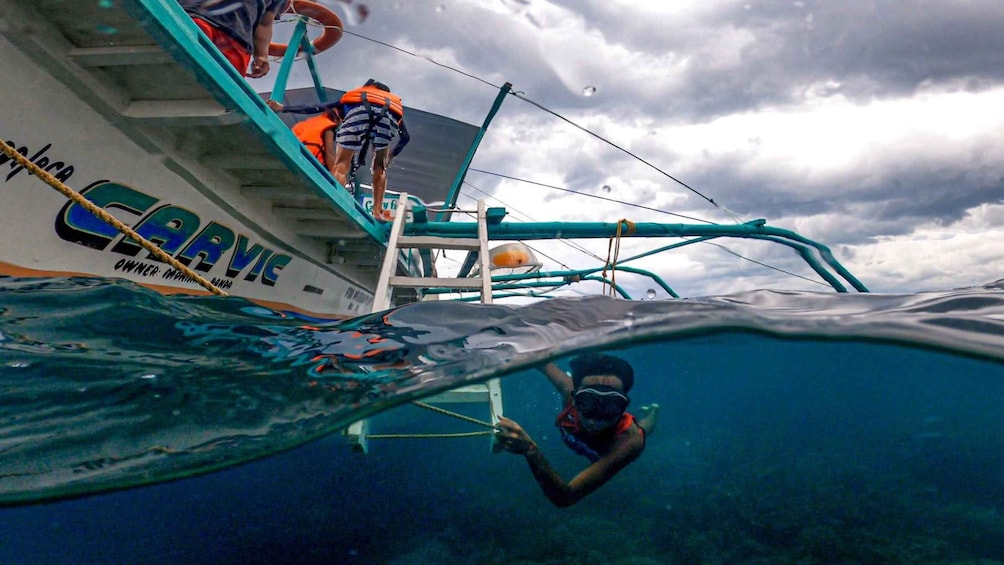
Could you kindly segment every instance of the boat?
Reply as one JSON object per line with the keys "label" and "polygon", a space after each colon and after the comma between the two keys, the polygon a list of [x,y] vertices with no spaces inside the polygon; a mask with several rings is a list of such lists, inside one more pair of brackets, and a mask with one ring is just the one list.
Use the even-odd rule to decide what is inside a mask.
{"label": "boat", "polygon": [[[818,275],[839,292],[868,290],[822,245],[759,220],[730,226],[617,222],[508,222],[504,208],[486,208],[475,221],[454,221],[458,192],[479,142],[503,99],[517,93],[504,84],[481,127],[408,108],[407,114],[413,142],[396,162],[391,182],[401,197],[387,199],[392,207],[405,203],[392,225],[375,221],[366,208],[365,194],[343,188],[290,132],[289,128],[213,46],[176,3],[153,0],[67,2],[59,0],[1,0],[0,5],[0,46],[9,58],[0,86],[5,106],[0,138],[7,142],[0,157],[0,275],[20,277],[84,276],[121,278],[169,295],[227,293],[284,312],[335,320],[467,288],[475,297],[525,295],[587,280],[597,280],[626,298],[631,298],[605,271],[632,271],[627,258],[584,270],[545,271],[522,245],[536,239],[644,237],[684,239],[655,249],[645,255],[722,237],[756,238],[795,248]],[[314,88],[285,91],[290,69],[298,58],[296,49],[287,49],[271,96],[290,102],[331,99],[341,92],[319,84],[303,14],[289,43],[300,46],[314,79]],[[470,252],[457,278],[481,278],[488,285],[446,285],[435,273],[434,257],[428,249],[467,241],[481,245],[458,245]],[[511,246],[493,254],[500,261],[477,263],[488,242]],[[671,286],[649,271],[635,270],[677,297]],[[493,266],[509,269],[505,275],[484,276]],[[413,277],[420,283],[406,286],[399,277]],[[313,3],[297,0],[300,10]]]}

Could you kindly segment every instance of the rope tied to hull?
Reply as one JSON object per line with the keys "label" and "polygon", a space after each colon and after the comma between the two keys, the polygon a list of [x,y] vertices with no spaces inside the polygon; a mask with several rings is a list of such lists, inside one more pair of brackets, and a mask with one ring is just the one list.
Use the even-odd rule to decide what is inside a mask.
{"label": "rope tied to hull", "polygon": [[58,179],[53,175],[38,166],[7,143],[0,141],[0,150],[11,159],[15,161],[29,172],[62,194],[123,234],[133,239],[154,256],[192,279],[215,295],[228,296],[225,292],[187,266],[168,254],[159,247],[113,216]]}

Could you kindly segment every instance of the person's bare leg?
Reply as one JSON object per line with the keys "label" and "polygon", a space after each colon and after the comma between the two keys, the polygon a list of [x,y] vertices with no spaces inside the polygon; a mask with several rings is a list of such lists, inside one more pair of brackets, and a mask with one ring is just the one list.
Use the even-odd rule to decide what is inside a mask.
{"label": "person's bare leg", "polygon": [[346,185],[348,172],[351,166],[352,159],[355,152],[339,145],[336,148],[334,162],[331,172],[335,178],[344,188],[349,189]]}
{"label": "person's bare leg", "polygon": [[373,185],[373,217],[379,218],[389,219],[389,213],[384,215],[383,208],[383,201],[387,182],[385,164],[389,149],[385,148],[376,152],[373,161],[372,177]]}

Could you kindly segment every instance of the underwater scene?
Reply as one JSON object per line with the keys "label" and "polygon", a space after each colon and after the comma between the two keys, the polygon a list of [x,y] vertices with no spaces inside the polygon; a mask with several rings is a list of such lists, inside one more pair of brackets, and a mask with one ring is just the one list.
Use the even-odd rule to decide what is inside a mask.
{"label": "underwater scene", "polygon": [[[124,281],[81,278],[21,279],[0,278],[0,563],[287,563],[434,564],[945,563],[1004,563],[1004,295],[999,285],[915,295],[847,294],[766,291],[688,300],[630,301],[602,297],[556,298],[518,307],[432,301],[345,321],[306,320],[234,298],[166,297]],[[543,495],[522,456],[492,450],[492,434],[443,439],[371,439],[368,454],[354,452],[341,432],[350,422],[369,416],[372,434],[478,432],[485,427],[427,411],[409,402],[466,383],[501,376],[505,415],[524,427],[565,480],[589,465],[564,445],[554,424],[561,399],[537,368],[550,359],[567,371],[570,357],[594,349],[630,361],[636,374],[629,411],[658,402],[658,423],[639,459],[571,508],[555,508]],[[489,416],[485,405],[450,406],[479,422]]]}

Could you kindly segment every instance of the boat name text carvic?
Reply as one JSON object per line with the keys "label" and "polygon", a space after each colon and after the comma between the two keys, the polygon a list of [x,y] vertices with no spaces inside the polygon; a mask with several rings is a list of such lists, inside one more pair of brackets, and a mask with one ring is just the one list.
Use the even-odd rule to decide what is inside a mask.
{"label": "boat name text carvic", "polygon": [[[249,237],[215,221],[204,224],[198,214],[184,208],[163,202],[157,198],[124,185],[109,181],[97,181],[80,192],[90,201],[101,208],[126,212],[140,218],[131,226],[139,235],[151,241],[180,262],[196,271],[209,273],[218,265],[225,265],[224,277],[213,278],[213,284],[230,289],[233,279],[243,274],[244,281],[258,281],[265,286],[274,286],[283,268],[290,263],[292,257],[251,241]],[[113,244],[120,234],[115,228],[98,218],[81,205],[71,201],[62,207],[55,221],[55,230],[59,238],[95,249],[135,257],[143,249],[135,239],[123,237]],[[165,267],[152,254],[144,258],[156,263],[150,264],[135,260],[120,259],[114,266],[115,271],[143,276],[156,276],[173,281],[187,280],[187,276],[175,269]]]}

